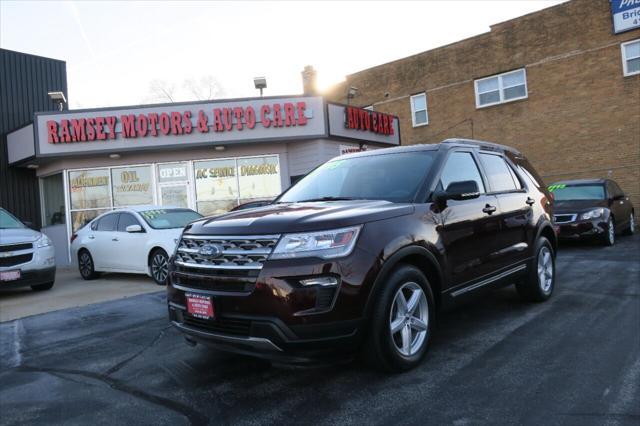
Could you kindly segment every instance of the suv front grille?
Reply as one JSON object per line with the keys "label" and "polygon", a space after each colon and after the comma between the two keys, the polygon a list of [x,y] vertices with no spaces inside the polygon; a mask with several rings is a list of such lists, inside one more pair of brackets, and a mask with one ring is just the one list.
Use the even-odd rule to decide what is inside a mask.
{"label": "suv front grille", "polygon": [[33,244],[31,243],[19,243],[17,244],[0,245],[0,252],[6,252],[24,250],[29,250],[33,248]]}
{"label": "suv front grille", "polygon": [[280,235],[252,236],[194,236],[184,235],[179,243],[175,258],[176,266],[187,268],[221,270],[260,270],[275,247],[279,239]]}
{"label": "suv front grille", "polygon": [[30,262],[33,256],[32,252],[27,254],[23,254],[9,257],[0,257],[0,267],[9,267],[18,265]]}

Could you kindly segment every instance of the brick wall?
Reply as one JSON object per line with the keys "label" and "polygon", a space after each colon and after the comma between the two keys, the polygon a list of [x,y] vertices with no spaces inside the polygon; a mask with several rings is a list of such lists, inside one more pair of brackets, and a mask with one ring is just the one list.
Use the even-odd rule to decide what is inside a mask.
{"label": "brick wall", "polygon": [[[631,195],[637,214],[640,210],[640,75],[623,77],[620,43],[640,38],[640,29],[613,36],[609,0],[574,0],[569,2],[492,26],[490,32],[449,45],[349,75],[345,82],[330,89],[325,95],[335,101],[346,102],[347,87],[354,86],[360,90],[351,103],[363,106],[373,104],[375,110],[396,114],[400,117],[402,144],[435,143],[449,137],[471,137],[514,146],[526,154],[547,183],[566,178],[609,177],[617,181],[624,190]],[[528,99],[479,109],[475,105],[474,80],[518,68],[526,68],[528,92]],[[409,96],[421,92],[427,93],[429,125],[412,128]]]}

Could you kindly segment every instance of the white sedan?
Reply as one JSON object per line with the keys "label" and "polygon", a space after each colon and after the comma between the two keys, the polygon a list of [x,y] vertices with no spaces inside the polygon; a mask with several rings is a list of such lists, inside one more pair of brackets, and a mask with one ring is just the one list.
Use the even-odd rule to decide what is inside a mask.
{"label": "white sedan", "polygon": [[97,217],[73,234],[71,238],[71,246],[72,260],[77,261],[80,274],[86,280],[94,279],[102,272],[142,273],[151,276],[158,285],[165,285],[168,277],[168,265],[169,257],[174,251],[183,229],[188,223],[202,217],[198,212],[184,208],[149,206],[137,206],[108,212]]}

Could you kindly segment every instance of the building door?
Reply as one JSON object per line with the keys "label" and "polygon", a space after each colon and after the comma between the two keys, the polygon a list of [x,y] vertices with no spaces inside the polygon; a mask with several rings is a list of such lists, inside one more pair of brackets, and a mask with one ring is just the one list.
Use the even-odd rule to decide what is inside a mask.
{"label": "building door", "polygon": [[157,176],[158,200],[159,204],[165,206],[172,206],[189,208],[192,206],[191,193],[190,176],[187,162],[174,163],[159,164]]}

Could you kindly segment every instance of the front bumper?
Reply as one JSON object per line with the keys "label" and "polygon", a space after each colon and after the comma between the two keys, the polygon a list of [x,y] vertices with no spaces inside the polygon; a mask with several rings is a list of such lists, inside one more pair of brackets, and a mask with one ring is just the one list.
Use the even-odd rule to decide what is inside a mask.
{"label": "front bumper", "polygon": [[607,223],[602,221],[602,218],[591,220],[585,220],[559,224],[560,231],[559,234],[559,238],[564,239],[569,239],[590,238],[602,236],[607,230]]}
{"label": "front bumper", "polygon": [[0,281],[0,290],[5,289],[12,289],[50,283],[55,281],[56,266],[50,268],[21,271],[21,276],[18,280],[4,281]]}
{"label": "front bumper", "polygon": [[5,253],[4,260],[18,259],[24,256],[27,260],[23,262],[0,267],[0,272],[20,270],[20,278],[16,280],[4,281],[0,281],[0,289],[4,289],[24,287],[54,282],[56,269],[55,262],[55,248],[51,245],[46,247],[15,251],[10,254]]}
{"label": "front bumper", "polygon": [[[370,255],[357,248],[350,256],[341,260],[325,261],[318,259],[299,259],[268,261],[255,277],[222,277],[218,276],[186,274],[184,268],[172,267],[170,283],[168,287],[168,306],[171,323],[187,336],[188,340],[213,345],[223,350],[291,362],[306,362],[311,360],[339,357],[357,350],[363,334],[363,313],[371,274],[362,259],[374,260]],[[214,305],[215,320],[204,320],[188,315],[185,293],[194,293],[211,297]],[[338,278],[338,285],[334,287],[302,286],[299,280],[327,275]]]}

